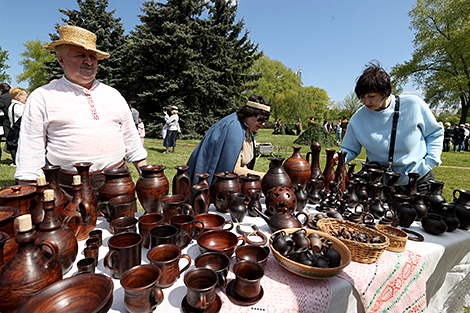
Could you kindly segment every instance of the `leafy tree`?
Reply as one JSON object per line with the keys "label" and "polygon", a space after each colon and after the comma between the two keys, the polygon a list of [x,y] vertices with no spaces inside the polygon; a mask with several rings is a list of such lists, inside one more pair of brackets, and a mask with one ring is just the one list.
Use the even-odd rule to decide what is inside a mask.
{"label": "leafy tree", "polygon": [[45,62],[52,62],[54,59],[54,55],[49,52],[42,47],[48,43],[37,40],[33,41],[28,41],[24,44],[25,50],[19,55],[24,58],[18,63],[23,66],[24,72],[16,76],[17,82],[28,81],[28,90],[31,91],[43,85],[49,83],[47,78],[48,74],[47,70],[45,66]]}
{"label": "leafy tree", "polygon": [[11,77],[7,74],[6,70],[11,67],[5,63],[9,60],[9,55],[7,50],[3,50],[0,45],[0,82],[5,82],[10,83],[11,81]]}
{"label": "leafy tree", "polygon": [[[64,14],[68,18],[62,18],[63,22],[68,25],[77,26],[88,30],[94,33],[97,37],[97,49],[110,53],[110,57],[104,60],[99,61],[98,68],[97,79],[119,90],[125,96],[127,96],[129,68],[126,67],[128,54],[128,42],[127,38],[124,34],[124,29],[120,18],[113,17],[115,10],[107,12],[108,0],[76,0],[80,10],[59,9],[60,13]],[[49,73],[48,80],[61,77],[63,74],[63,70],[55,58],[54,61],[47,63]],[[51,41],[59,39],[58,34],[50,34]],[[62,25],[56,24],[56,30]]]}
{"label": "leafy tree", "polygon": [[414,41],[415,49],[410,60],[402,64],[398,64],[393,68],[391,73],[398,82],[403,83],[411,79],[424,90],[425,100],[433,107],[440,105],[449,108],[461,107],[462,113],[460,122],[465,122],[470,106],[470,73],[469,69],[470,59],[470,52],[468,48],[470,40],[470,7],[467,0],[418,0],[408,14],[411,19],[411,28],[415,30],[415,37]]}
{"label": "leafy tree", "polygon": [[140,18],[141,22],[131,33],[131,46],[132,84],[139,87],[135,89],[136,98],[144,110],[144,115],[149,113],[152,119],[150,129],[158,129],[162,122],[161,108],[174,105],[178,106],[181,116],[180,122],[183,133],[188,137],[199,137],[205,133],[210,126],[223,117],[233,112],[246,101],[241,96],[245,91],[245,86],[256,78],[248,70],[260,55],[255,44],[248,39],[248,32],[244,30],[244,21],[235,21],[237,6],[225,0],[169,0],[164,3],[157,3],[153,1],[144,2]]}
{"label": "leafy tree", "polygon": [[351,116],[360,108],[362,107],[362,103],[357,97],[357,96],[354,91],[350,91],[345,97],[343,101],[341,102],[339,107],[340,109],[344,109],[348,111],[348,115]]}

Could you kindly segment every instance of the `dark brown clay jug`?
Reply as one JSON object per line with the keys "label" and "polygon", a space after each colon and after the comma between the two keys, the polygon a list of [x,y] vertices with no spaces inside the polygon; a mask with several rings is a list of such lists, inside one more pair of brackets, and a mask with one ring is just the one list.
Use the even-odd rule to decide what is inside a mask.
{"label": "dark brown clay jug", "polygon": [[92,207],[96,214],[98,201],[90,183],[89,176],[89,171],[90,167],[94,164],[91,162],[77,162],[79,163],[74,163],[73,165],[77,170],[78,174],[81,176],[81,182],[82,184],[81,191],[82,196]]}
{"label": "dark brown clay jug", "polygon": [[71,268],[74,262],[78,252],[78,242],[76,236],[78,236],[81,226],[81,219],[75,215],[68,215],[61,223],[60,217],[56,211],[54,205],[54,198],[50,200],[42,200],[43,204],[43,208],[45,213],[44,220],[40,223],[38,232],[37,243],[45,242],[48,238],[49,239],[56,243],[58,247],[58,254],[57,259],[61,266],[63,274],[67,273]]}
{"label": "dark brown clay jug", "polygon": [[460,223],[459,219],[456,216],[456,208],[453,204],[443,203],[442,203],[444,210],[445,214],[443,219],[447,226],[447,232],[451,232],[455,230],[459,227]]}
{"label": "dark brown clay jug", "polygon": [[258,189],[250,189],[249,191],[251,195],[251,197],[250,201],[247,206],[247,211],[248,215],[253,217],[257,217],[258,215],[254,209],[255,208],[261,210],[262,208],[260,201],[260,198],[262,191]]}
{"label": "dark brown clay jug", "polygon": [[[460,222],[459,228],[469,230],[470,228],[470,190],[457,189],[453,191],[453,195],[454,199],[452,203],[456,208],[456,215]],[[458,192],[458,197],[456,196]]]}
{"label": "dark brown clay jug", "polygon": [[27,214],[31,214],[35,208],[37,204],[36,197],[36,187],[31,185],[16,185],[11,187],[7,187],[0,190],[0,205],[5,206],[11,206],[15,207],[20,211],[20,215]]}
{"label": "dark brown clay jug", "polygon": [[249,198],[247,199],[251,199],[250,189],[256,189],[262,191],[260,176],[255,174],[248,173],[248,174],[238,176],[241,183],[241,187],[242,193],[243,193]]}
{"label": "dark brown clay jug", "polygon": [[210,191],[211,187],[210,187],[208,178],[211,176],[207,173],[199,173],[195,175],[198,177],[197,185],[204,186],[208,187],[207,188],[207,192],[204,193],[208,203],[210,203]]}
{"label": "dark brown clay jug", "polygon": [[0,206],[0,231],[4,232],[8,234],[9,238],[6,242],[3,248],[3,258],[4,262],[8,261],[18,250],[18,245],[15,240],[16,231],[14,229],[14,223],[15,219],[19,216],[19,211],[17,208],[10,206]]}
{"label": "dark brown clay jug", "polygon": [[64,220],[69,216],[79,216],[81,225],[79,232],[76,236],[79,241],[87,239],[89,232],[93,230],[96,226],[97,218],[97,211],[92,206],[82,195],[82,182],[76,184],[72,184],[74,192],[73,199],[62,212],[62,220]]}
{"label": "dark brown clay jug", "polygon": [[116,168],[114,169],[104,170],[103,173],[105,175],[105,179],[103,183],[99,189],[99,195],[100,201],[108,201],[112,198],[124,195],[135,196],[135,185],[133,181],[131,176],[132,170],[125,168]]}
{"label": "dark brown clay jug", "polygon": [[168,180],[164,174],[165,166],[161,165],[147,165],[140,167],[142,173],[137,181],[136,188],[139,200],[143,207],[146,213],[153,212],[158,212],[159,208],[159,199],[163,196],[168,194],[169,190],[169,184]]}
{"label": "dark brown clay jug", "polygon": [[321,188],[324,184],[324,182],[318,179],[311,178],[308,183],[307,186],[307,194],[308,202],[312,204],[318,204],[321,200],[321,195],[320,193],[322,189]]}
{"label": "dark brown clay jug", "polygon": [[[5,313],[14,313],[29,299],[44,288],[62,279],[62,269],[57,259],[58,255],[58,246],[53,241],[49,240],[36,244],[37,233],[32,226],[32,221],[27,222],[31,226],[27,227],[22,226],[24,220],[31,219],[30,215],[25,215],[21,217],[19,231],[15,238],[19,246],[17,253],[8,261],[0,271],[0,308],[0,312]],[[43,250],[42,247],[47,247],[51,256]]]}
{"label": "dark brown clay jug", "polygon": [[319,159],[321,150],[321,144],[318,142],[313,142],[311,145],[311,152],[307,153],[307,161],[309,161],[309,157],[310,155],[312,159],[310,165],[311,169],[311,173],[310,178],[311,179],[319,180],[320,182],[319,190],[322,190],[324,187],[324,183],[325,179],[322,172],[320,165]]}
{"label": "dark brown clay jug", "polygon": [[188,174],[187,173],[188,168],[189,170],[189,166],[185,165],[180,165],[182,166],[177,166],[173,167],[177,170],[177,172],[173,178],[172,190],[172,194],[175,195],[181,195],[187,198],[188,199],[190,199],[191,193],[191,180]]}
{"label": "dark brown clay jug", "polygon": [[195,194],[193,200],[193,204],[192,204],[194,212],[195,215],[204,213],[208,213],[209,208],[210,204],[210,200],[207,199],[207,194],[209,194],[209,190],[207,186],[197,184],[192,187],[192,188],[195,192]]}
{"label": "dark brown clay jug", "polygon": [[299,184],[305,188],[310,178],[311,174],[311,168],[309,162],[304,158],[302,156],[300,152],[301,148],[300,146],[293,146],[293,154],[284,162],[283,166],[285,170],[291,179],[293,186],[297,186]]}
{"label": "dark brown clay jug", "polygon": [[46,180],[49,184],[48,188],[54,190],[55,203],[55,207],[60,216],[63,210],[69,202],[65,196],[63,191],[59,186],[59,178],[58,180],[60,170],[60,166],[49,165],[42,167]]}
{"label": "dark brown clay jug", "polygon": [[349,177],[346,168],[345,163],[345,159],[347,152],[345,151],[339,151],[338,154],[339,163],[338,164],[335,173],[335,177],[334,181],[338,183],[337,186],[338,190],[339,190],[343,193],[345,192],[346,188],[347,185],[349,181]]}
{"label": "dark brown clay jug", "polygon": [[281,187],[292,188],[292,181],[291,179],[283,167],[284,158],[269,158],[270,162],[271,161],[269,170],[265,175],[262,181],[262,188],[264,195],[267,195],[269,190],[274,187],[280,186]]}
{"label": "dark brown clay jug", "polygon": [[225,172],[221,173],[217,173],[211,189],[211,198],[218,212],[229,213],[229,210],[231,202],[231,194],[241,192],[241,185],[238,179],[238,175],[233,173]]}
{"label": "dark brown clay jug", "polygon": [[329,191],[330,189],[330,182],[335,180],[335,173],[334,168],[335,162],[334,155],[336,151],[337,150],[331,149],[325,149],[327,155],[327,159],[323,174],[325,180],[325,184],[324,189]]}

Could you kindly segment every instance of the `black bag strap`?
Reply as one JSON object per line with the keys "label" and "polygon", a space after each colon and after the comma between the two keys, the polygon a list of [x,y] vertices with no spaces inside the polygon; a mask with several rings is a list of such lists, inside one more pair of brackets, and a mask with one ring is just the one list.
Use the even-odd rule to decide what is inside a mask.
{"label": "black bag strap", "polygon": [[388,162],[388,169],[392,171],[393,158],[394,154],[395,142],[396,138],[397,126],[399,116],[400,100],[399,96],[395,96],[395,107],[393,119],[392,129],[391,136],[389,153]]}

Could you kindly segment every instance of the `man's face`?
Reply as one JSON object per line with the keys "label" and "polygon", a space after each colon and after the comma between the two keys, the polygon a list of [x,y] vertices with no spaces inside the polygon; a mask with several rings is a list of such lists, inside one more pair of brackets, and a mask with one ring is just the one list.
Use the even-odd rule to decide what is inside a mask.
{"label": "man's face", "polygon": [[87,50],[81,47],[72,45],[68,45],[67,50],[66,48],[65,53],[57,55],[59,63],[64,69],[66,78],[70,81],[76,84],[83,86],[90,86],[95,78],[97,71],[97,60],[96,53],[92,51]]}

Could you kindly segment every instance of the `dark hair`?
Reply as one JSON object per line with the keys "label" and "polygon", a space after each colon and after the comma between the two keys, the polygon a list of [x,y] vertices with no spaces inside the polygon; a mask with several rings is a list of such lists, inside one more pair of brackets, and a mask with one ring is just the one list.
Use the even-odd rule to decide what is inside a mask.
{"label": "dark hair", "polygon": [[7,83],[1,83],[0,86],[0,90],[2,94],[6,93],[7,92],[11,89],[10,85]]}
{"label": "dark hair", "polygon": [[[270,117],[270,112],[265,111],[260,109],[251,107],[246,105],[245,105],[243,106],[242,106],[238,109],[237,114],[240,118],[244,118],[254,116],[261,115],[266,117]],[[253,95],[247,100],[249,101],[259,103],[265,105],[270,106],[270,104],[268,100],[261,96]]]}
{"label": "dark hair", "polygon": [[391,93],[392,89],[389,74],[383,69],[378,61],[374,60],[367,65],[361,76],[357,79],[356,83],[355,92],[359,99],[369,93],[380,93],[383,98],[387,98]]}

